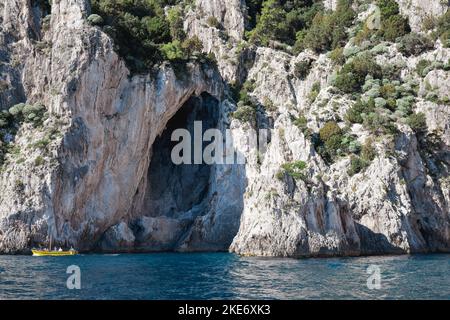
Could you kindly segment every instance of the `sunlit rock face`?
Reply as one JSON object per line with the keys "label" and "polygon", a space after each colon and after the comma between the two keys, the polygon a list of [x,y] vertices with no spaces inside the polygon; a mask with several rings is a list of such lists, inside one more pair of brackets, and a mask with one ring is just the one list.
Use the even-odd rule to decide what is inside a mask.
{"label": "sunlit rock face", "polygon": [[[135,207],[129,225],[135,237],[134,242],[124,247],[120,245],[128,235],[115,232],[117,245],[111,244],[109,238],[108,250],[115,251],[118,246],[122,250],[151,251],[166,251],[170,250],[185,251],[206,251],[227,250],[238,229],[240,214],[242,210],[242,196],[243,188],[240,180],[243,176],[240,172],[230,168],[224,171],[225,165],[209,165],[204,163],[196,164],[194,159],[195,139],[199,139],[202,146],[203,135],[207,130],[219,128],[219,122],[222,121],[219,100],[205,93],[197,97],[191,97],[170,120],[165,129],[156,139],[151,148],[149,166],[143,187],[138,189],[137,198],[142,191],[143,196],[139,206]],[[189,164],[175,164],[172,160],[172,150],[181,141],[172,141],[172,133],[184,128],[193,139],[189,143],[190,147]],[[217,201],[222,198],[218,194],[228,198],[227,192],[231,192],[236,198],[226,204],[218,206]],[[198,133],[194,128],[196,124],[201,126]],[[209,143],[203,142],[204,147]]]}
{"label": "sunlit rock face", "polygon": [[[448,92],[449,70],[433,69],[421,78],[415,71],[419,61],[424,59],[445,64],[450,59],[450,50],[437,41],[434,49],[417,56],[405,57],[393,42],[375,55],[380,64],[396,63],[402,66],[402,80],[411,75],[419,84],[419,94],[413,111],[425,113],[428,133],[437,132],[439,137],[432,144],[415,134],[406,123],[395,123],[399,133],[391,140],[384,136],[375,137],[374,146],[377,156],[363,172],[349,176],[350,156],[341,156],[332,164],[326,163],[316,149],[312,140],[294,119],[305,116],[307,128],[315,134],[331,119],[345,128],[345,114],[354,102],[351,95],[339,94],[330,84],[336,69],[328,55],[304,51],[297,55],[272,48],[247,46],[242,49],[246,20],[245,1],[199,1],[185,14],[184,27],[188,36],[199,36],[206,53],[215,53],[217,66],[191,60],[181,77],[166,63],[149,75],[131,75],[124,62],[113,49],[112,40],[98,28],[85,22],[90,12],[89,0],[53,1],[48,29],[42,31],[40,21],[47,13],[23,0],[0,2],[0,69],[1,73],[0,110],[21,102],[45,104],[51,115],[39,128],[25,123],[12,138],[16,147],[8,156],[0,174],[0,253],[26,253],[34,246],[47,246],[51,237],[55,245],[71,245],[80,250],[113,252],[192,251],[230,251],[245,255],[303,257],[422,252],[448,252],[450,248],[450,195],[449,164],[450,109],[440,101]],[[224,136],[228,128],[237,153],[246,159],[246,164],[176,165],[171,161],[171,150],[178,142],[170,140],[173,129],[186,128],[193,136],[193,127],[196,120],[202,121],[202,131],[216,127]],[[258,105],[253,122],[237,120],[232,114],[238,107],[230,87],[248,80],[255,88],[250,94]],[[445,9],[437,0],[424,7],[420,1],[399,1],[401,13],[409,17],[412,30],[419,31],[427,13],[438,17]],[[260,150],[245,143],[250,131],[263,128],[271,130],[267,148]],[[278,174],[285,163],[305,162],[304,180]],[[362,145],[371,134],[361,124],[353,124],[349,130]],[[311,61],[311,70],[304,80],[295,76],[296,64],[306,60]],[[207,25],[208,17],[215,17],[221,25],[220,29]],[[426,99],[428,87],[435,88],[436,100]],[[320,84],[315,101],[310,102],[310,92]],[[326,8],[335,9],[337,1],[325,1]],[[269,100],[273,106],[266,109]]]}

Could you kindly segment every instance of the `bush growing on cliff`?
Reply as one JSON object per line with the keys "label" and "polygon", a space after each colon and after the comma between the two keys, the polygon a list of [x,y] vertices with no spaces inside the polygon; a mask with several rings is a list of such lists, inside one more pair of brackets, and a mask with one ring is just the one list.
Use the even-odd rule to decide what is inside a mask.
{"label": "bush growing on cliff", "polygon": [[302,161],[296,161],[294,162],[286,163],[282,165],[280,170],[277,174],[276,176],[278,180],[283,180],[285,176],[289,176],[293,178],[295,180],[301,180],[305,181],[306,179],[305,168],[306,170],[307,166],[306,162]]}
{"label": "bush growing on cliff", "polygon": [[361,55],[356,57],[348,63],[344,65],[338,74],[335,80],[334,85],[339,89],[345,93],[353,93],[361,91],[361,87],[365,82],[366,77],[369,75],[373,77],[379,79],[383,76],[382,72],[382,68],[368,55]]}
{"label": "bush growing on cliff", "polygon": [[311,104],[315,102],[319,94],[321,89],[321,85],[320,82],[315,82],[312,87],[310,92],[308,95],[308,100]]}
{"label": "bush growing on cliff", "polygon": [[343,65],[345,62],[346,58],[344,55],[344,49],[341,47],[339,46],[329,53],[329,57],[335,66],[336,65]]}
{"label": "bush growing on cliff", "polygon": [[[417,64],[416,68],[416,72],[422,77],[426,76],[426,73],[425,75],[425,70],[427,70],[431,65],[431,61],[426,60],[422,59]],[[427,74],[429,71],[428,69],[428,72],[426,72]]]}
{"label": "bush growing on cliff", "polygon": [[348,110],[346,114],[346,119],[351,123],[355,123],[362,124],[364,119],[364,116],[369,114],[373,112],[375,108],[375,104],[374,99],[370,99],[367,103],[361,100],[359,100],[350,108]]}
{"label": "bush growing on cliff", "polygon": [[173,41],[168,43],[161,46],[161,52],[166,60],[173,61],[179,61],[185,59],[186,57],[185,53],[179,40],[175,40]]}
{"label": "bush growing on cliff", "polygon": [[383,22],[380,31],[381,36],[384,40],[394,42],[398,38],[406,34],[411,31],[409,25],[408,20],[399,15],[395,15],[390,17]]}
{"label": "bush growing on cliff", "polygon": [[18,123],[25,122],[31,123],[35,126],[41,125],[45,119],[46,107],[39,103],[32,105],[27,104],[23,103],[15,105],[9,109],[9,118]]}
{"label": "bush growing on cliff", "polygon": [[409,56],[414,55],[418,55],[427,50],[431,50],[434,46],[434,43],[427,37],[423,35],[415,33],[411,33],[402,37],[398,46],[399,49],[404,55]]}
{"label": "bush growing on cliff", "polygon": [[102,17],[100,15],[96,14],[91,14],[87,19],[88,22],[93,25],[103,25],[104,21]]}
{"label": "bush growing on cliff", "polygon": [[446,12],[446,13],[440,17],[439,18],[437,24],[437,30],[436,32],[437,38],[438,36],[445,47],[450,47],[450,11],[448,8]]}
{"label": "bush growing on cliff", "polygon": [[294,67],[294,76],[302,80],[306,79],[312,67],[312,61],[308,59],[306,60],[297,62]]}
{"label": "bush growing on cliff", "polygon": [[212,16],[211,16],[207,18],[207,22],[208,26],[213,28],[220,29],[221,25],[219,21],[218,21],[216,17]]}
{"label": "bush growing on cliff", "polygon": [[[169,57],[175,59],[189,55],[185,52],[180,55],[180,51],[185,51],[181,45],[185,39],[185,34],[183,30],[183,10],[181,6],[175,6],[183,1],[177,0],[121,0],[117,1],[107,0],[91,0],[93,14],[97,15],[103,18],[104,30],[113,38],[116,49],[123,58],[132,72],[136,73],[145,72],[151,69],[155,65],[161,62]],[[167,6],[173,6],[168,10],[167,17],[164,8]],[[98,19],[92,19],[91,15],[91,22],[97,24]]]}
{"label": "bush growing on cliff", "polygon": [[342,134],[342,130],[337,123],[333,121],[329,121],[320,129],[319,134],[321,140],[325,142],[329,141],[332,137],[336,136],[340,136]]}
{"label": "bush growing on cliff", "polygon": [[378,0],[377,3],[380,9],[381,13],[381,28],[378,33],[382,38],[383,40],[390,41],[395,41],[399,37],[403,36],[410,32],[411,30],[409,26],[408,20],[400,15],[398,3],[394,0]]}
{"label": "bush growing on cliff", "polygon": [[426,131],[427,130],[426,117],[424,113],[414,113],[409,116],[407,120],[408,125],[417,133],[422,133]]}
{"label": "bush growing on cliff", "polygon": [[310,130],[307,125],[308,123],[307,118],[302,114],[300,114],[299,117],[294,117],[292,118],[293,124],[299,128],[306,137],[310,137],[312,134],[311,128]]}
{"label": "bush growing on cliff", "polygon": [[43,165],[45,161],[43,157],[41,156],[37,156],[34,161],[34,165],[37,167]]}
{"label": "bush growing on cliff", "polygon": [[351,0],[339,0],[336,11],[329,13],[317,13],[311,23],[311,27],[307,30],[297,33],[296,49],[300,50],[304,48],[308,48],[318,52],[323,52],[335,49],[340,46],[344,46],[347,39],[346,29],[351,25],[356,15],[351,6]]}
{"label": "bush growing on cliff", "polygon": [[250,25],[252,28],[247,34],[250,41],[259,45],[268,46],[270,41],[277,41],[291,45],[294,45],[296,40],[296,32],[309,28],[314,15],[322,9],[322,5],[321,1],[309,0],[251,0],[247,2],[250,19]]}
{"label": "bush growing on cliff", "polygon": [[248,34],[250,41],[259,45],[268,46],[270,40],[275,40],[280,38],[284,38],[287,31],[286,29],[287,27],[285,22],[286,18],[286,13],[283,8],[281,3],[277,0],[265,0],[262,4],[261,14],[258,19],[256,27],[251,31]]}
{"label": "bush growing on cliff", "polygon": [[353,153],[359,153],[361,149],[360,145],[354,136],[348,132],[347,128],[341,129],[335,121],[329,121],[319,130],[319,134],[317,138],[312,140],[315,146],[317,151],[327,163],[333,163],[338,156],[342,156]]}
{"label": "bush growing on cliff", "polygon": [[381,28],[377,30],[370,27],[365,23],[355,37],[355,43],[360,44],[364,41],[376,42],[380,40],[389,41],[393,42],[399,37],[406,35],[411,31],[408,20],[401,15],[400,16],[399,7],[395,0],[378,0],[376,3],[380,9],[381,15]]}
{"label": "bush growing on cliff", "polygon": [[232,113],[232,117],[242,122],[248,122],[253,123],[256,118],[256,108],[252,105],[241,105],[243,104],[239,105],[235,112]]}
{"label": "bush growing on cliff", "polygon": [[348,171],[348,175],[352,176],[363,171],[365,169],[370,166],[371,163],[375,158],[377,154],[375,148],[373,147],[373,143],[372,139],[368,139],[362,148],[361,154],[360,156],[354,155],[351,156],[350,163],[350,167]]}
{"label": "bush growing on cliff", "polygon": [[333,121],[329,121],[320,129],[319,134],[319,142],[317,146],[317,150],[324,160],[331,163],[337,155],[340,148],[343,136],[343,132],[337,123]]}

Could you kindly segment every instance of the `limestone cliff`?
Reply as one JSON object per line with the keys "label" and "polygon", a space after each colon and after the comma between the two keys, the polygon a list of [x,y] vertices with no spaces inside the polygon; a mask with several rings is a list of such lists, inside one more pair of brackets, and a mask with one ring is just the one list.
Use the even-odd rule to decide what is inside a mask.
{"label": "limestone cliff", "polygon": [[[185,8],[184,31],[191,37],[198,36],[205,52],[215,54],[217,66],[200,58],[190,59],[181,75],[168,63],[161,63],[153,73],[133,75],[114,49],[113,40],[101,29],[86,22],[92,8],[87,0],[55,0],[48,9],[34,1],[0,0],[0,109],[5,110],[20,103],[45,105],[47,118],[39,127],[25,121],[11,132],[2,132],[2,144],[7,145],[0,177],[0,253],[27,253],[32,246],[47,245],[50,238],[58,245],[71,245],[86,251],[230,251],[245,255],[284,256],[290,257],[450,251],[450,182],[448,172],[450,161],[450,107],[444,98],[448,97],[449,70],[443,67],[449,61],[450,51],[437,39],[432,49],[418,55],[404,56],[395,42],[364,49],[374,54],[380,65],[392,64],[402,69],[399,88],[416,83],[419,88],[413,107],[415,113],[424,113],[428,132],[419,135],[406,123],[398,121],[395,135],[373,134],[360,124],[347,125],[345,115],[355,102],[351,94],[338,93],[332,84],[337,68],[327,53],[320,54],[307,50],[295,54],[274,44],[268,47],[246,43],[247,12],[244,0],[197,0],[194,6]],[[195,120],[201,120],[205,128],[231,129],[235,149],[246,158],[246,165],[173,165],[170,160],[170,134],[176,127],[191,130]],[[366,168],[354,174],[348,173],[354,156],[344,153],[331,163],[319,152],[313,138],[331,120],[348,129],[355,141],[362,145],[370,138],[377,155]],[[430,10],[424,11],[419,1],[399,1],[401,14],[410,17],[411,30],[421,32],[425,15],[441,16],[445,9],[439,0],[432,0]],[[254,121],[245,121],[232,115],[242,106],[233,98],[232,85],[239,85],[252,83],[250,95],[256,106]],[[270,143],[263,153],[242,143],[251,128],[271,128]],[[288,173],[285,164],[306,163],[300,178]],[[361,50],[350,38],[343,52],[349,60]],[[304,61],[311,63],[308,75],[302,78],[296,75],[296,66]],[[417,74],[416,69],[422,59],[434,62],[424,74]],[[361,5],[359,19],[364,19],[372,9]],[[325,1],[326,6],[335,10],[335,1]],[[300,117],[307,123],[298,126]]]}

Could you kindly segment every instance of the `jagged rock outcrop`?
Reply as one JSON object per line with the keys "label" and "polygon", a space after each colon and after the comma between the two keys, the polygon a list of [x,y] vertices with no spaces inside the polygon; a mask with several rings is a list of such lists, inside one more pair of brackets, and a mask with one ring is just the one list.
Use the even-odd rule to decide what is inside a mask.
{"label": "jagged rock outcrop", "polygon": [[[196,36],[202,41],[205,53],[214,53],[218,68],[195,59],[189,62],[181,76],[166,62],[153,74],[133,76],[114,50],[112,40],[100,29],[85,22],[90,10],[88,0],[53,1],[49,17],[45,9],[24,0],[0,2],[0,109],[4,110],[17,103],[44,104],[48,111],[48,119],[38,128],[27,122],[5,140],[13,141],[14,149],[7,154],[0,176],[0,253],[27,253],[31,246],[47,245],[51,236],[56,245],[70,244],[81,250],[99,250],[109,252],[186,251],[230,251],[245,255],[302,257],[420,252],[448,252],[450,248],[450,182],[448,172],[450,161],[450,110],[447,102],[449,70],[435,67],[422,77],[414,71],[422,59],[445,64],[450,57],[450,51],[437,41],[434,49],[417,56],[404,57],[394,43],[371,49],[380,63],[402,66],[402,80],[418,81],[418,95],[414,110],[425,114],[429,134],[437,133],[433,143],[414,133],[406,123],[397,123],[398,134],[392,139],[382,135],[373,142],[377,156],[364,171],[350,176],[351,156],[342,156],[330,165],[318,152],[308,132],[317,133],[327,121],[334,120],[342,127],[346,126],[345,114],[354,102],[352,96],[336,92],[331,84],[336,68],[328,55],[305,50],[298,55],[272,48],[256,47],[245,42],[246,13],[244,0],[199,0],[186,13],[184,28],[188,36]],[[175,166],[170,159],[172,130],[183,127],[193,134],[193,122],[201,119],[205,128],[217,128],[223,133],[230,129],[236,151],[246,159],[246,164]],[[233,118],[236,107],[229,85],[240,84],[251,81],[254,88],[250,95],[257,105],[254,123]],[[445,8],[436,0],[424,9],[420,1],[399,1],[401,12],[410,18],[412,30],[420,31],[425,15],[441,15]],[[270,129],[268,149],[261,151],[245,142],[252,129]],[[302,161],[308,165],[300,179],[279,172],[282,165]],[[361,124],[353,124],[349,130],[361,145],[372,135]],[[311,68],[304,80],[296,75],[296,65],[309,60]],[[350,57],[355,46],[351,40],[343,50]],[[299,127],[296,121],[302,115],[306,120],[306,128]],[[324,1],[327,7],[334,10],[337,1]],[[431,86],[435,99],[428,98]]]}
{"label": "jagged rock outcrop", "polygon": [[[449,147],[447,141],[450,116],[448,105],[429,102],[422,98],[416,104],[417,110],[425,113],[429,132],[436,130],[442,133],[441,150],[424,160],[423,151],[413,132],[406,126],[399,126],[400,133],[394,141],[380,140],[377,144],[378,156],[365,172],[351,176],[347,174],[350,163],[348,158],[339,160],[331,166],[327,166],[292,120],[302,114],[306,117],[309,129],[316,131],[328,121],[338,119],[344,119],[351,102],[348,98],[333,91],[329,84],[333,76],[333,66],[327,56],[304,52],[297,57],[271,49],[259,48],[256,54],[255,62],[248,74],[255,87],[254,96],[262,105],[267,97],[281,114],[275,115],[273,135],[267,152],[247,167],[248,184],[240,230],[230,249],[234,252],[245,255],[290,256],[298,257],[307,256],[356,255],[416,252],[448,252],[450,236],[448,170]],[[448,50],[439,45],[436,49],[419,57],[403,57],[394,47],[377,57],[381,64],[401,64],[404,68],[403,77],[411,75],[419,60],[425,60],[445,63],[448,59]],[[277,172],[283,163],[302,161],[308,164],[303,181],[285,177],[277,180]],[[433,70],[423,79],[418,79],[422,85],[433,86],[440,97],[447,94],[445,81],[440,81],[448,76],[448,71]],[[312,60],[312,68],[305,80],[300,80],[291,74],[297,61]],[[359,126],[354,124],[352,131],[362,143],[371,135]],[[408,10],[405,14],[418,15],[411,25],[419,29],[418,21],[426,14]],[[315,83],[320,89],[312,105],[308,96]],[[445,11],[441,8],[427,14],[440,15]],[[395,159],[389,154],[392,144],[396,154]],[[329,1],[325,4],[333,8],[333,2]],[[346,124],[341,120],[341,127]]]}
{"label": "jagged rock outcrop", "polygon": [[448,8],[448,4],[444,1],[433,0],[429,1],[417,0],[398,0],[398,5],[399,3],[401,13],[408,18],[412,30],[418,32],[423,30],[424,21],[428,18],[438,16],[442,14]]}
{"label": "jagged rock outcrop", "polygon": [[[28,102],[40,101],[46,105],[52,116],[68,124],[55,126],[59,137],[39,155],[48,165],[37,168],[33,160],[13,164],[15,159],[10,158],[2,177],[0,252],[20,252],[30,247],[48,242],[48,235],[52,235],[54,243],[71,243],[82,250],[93,249],[99,242],[102,249],[127,250],[131,237],[123,223],[137,217],[144,221],[145,214],[141,206],[146,192],[147,173],[149,169],[153,142],[163,131],[169,120],[191,97],[206,93],[221,100],[223,93],[223,81],[213,68],[195,63],[187,65],[186,78],[178,79],[171,67],[163,66],[155,76],[132,76],[114,51],[110,39],[98,29],[88,25],[85,20],[88,9],[87,1],[53,3],[49,29],[42,34],[34,23],[39,17],[39,9],[24,1],[13,1],[4,4],[4,40],[11,49],[9,59],[23,57],[24,64],[13,71],[21,73],[20,82],[10,84],[22,88]],[[239,202],[229,203],[223,209],[227,222],[223,226],[234,225],[235,230],[229,228],[216,233],[215,220],[221,220],[221,210],[215,210],[214,206],[221,202],[221,195],[202,209],[213,211],[203,223],[200,218],[209,211],[199,212],[196,216],[184,218],[181,236],[186,237],[177,245],[188,251],[191,244],[208,249],[226,249],[237,229],[240,207],[226,210]],[[219,168],[211,176],[210,197],[222,187],[219,178],[230,173],[233,169],[223,172]],[[36,134],[32,128],[22,127],[15,137],[16,143]],[[26,12],[23,25],[7,24],[9,20],[14,21],[15,12]],[[20,102],[24,97],[12,94],[4,100]],[[36,46],[37,41],[49,45],[42,53]],[[16,183],[23,187],[23,200],[19,198]],[[237,188],[225,179],[224,189]],[[37,30],[32,39],[28,38],[31,30]],[[220,110],[227,111],[226,102],[219,101],[225,104]]]}

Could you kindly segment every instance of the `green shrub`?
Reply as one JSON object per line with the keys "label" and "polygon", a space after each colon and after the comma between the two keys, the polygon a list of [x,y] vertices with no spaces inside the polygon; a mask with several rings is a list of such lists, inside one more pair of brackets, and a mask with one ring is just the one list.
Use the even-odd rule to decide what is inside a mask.
{"label": "green shrub", "polygon": [[384,40],[394,42],[398,38],[405,35],[411,31],[409,25],[408,20],[399,15],[394,16],[390,16],[387,20],[383,22],[382,27],[380,30],[380,35]]}
{"label": "green shrub", "polygon": [[235,112],[233,112],[232,117],[242,122],[251,122],[255,121],[256,117],[256,110],[254,106],[248,105],[241,105],[243,106],[239,106]]}
{"label": "green shrub", "polygon": [[424,113],[414,113],[409,116],[407,120],[408,125],[416,132],[419,133],[424,132],[427,130],[426,117]]}
{"label": "green shrub", "polygon": [[[100,22],[97,16],[103,17],[103,30],[113,38],[115,47],[120,56],[124,59],[129,69],[134,73],[148,72],[154,66],[162,62],[167,56],[176,57],[180,56],[173,44],[171,46],[163,46],[177,40],[181,43],[185,40],[185,34],[183,30],[183,11],[180,4],[168,10],[166,16],[165,7],[170,5],[174,5],[180,1],[172,0],[121,0],[117,1],[105,0],[92,0],[91,3],[93,16],[89,20],[96,24]],[[165,52],[161,52],[162,47]]]}
{"label": "green shrub", "polygon": [[318,152],[321,156],[327,163],[331,163],[339,156],[354,152],[359,152],[360,146],[355,137],[345,132],[344,130],[340,129],[336,122],[330,121],[325,124],[319,131],[319,139],[315,143]]}
{"label": "green shrub", "polygon": [[382,44],[379,44],[377,45],[371,49],[371,53],[375,54],[376,55],[382,54],[388,52],[388,49],[386,45]]}
{"label": "green shrub", "polygon": [[287,32],[286,27],[284,23],[286,18],[286,13],[283,8],[281,4],[276,0],[264,0],[262,4],[261,14],[260,15],[256,26],[253,30],[248,33],[250,41],[254,43],[259,45],[268,46],[270,40],[274,40],[279,39]]}
{"label": "green shrub", "polygon": [[276,0],[251,0],[246,2],[249,7],[250,25],[255,27],[247,33],[250,42],[260,45],[268,46],[269,42],[275,40],[290,45],[294,45],[296,40],[296,33],[309,27],[314,16],[318,12],[322,10],[322,5],[319,1],[307,0],[296,0],[292,1]]}
{"label": "green shrub", "polygon": [[387,100],[389,99],[393,99],[397,98],[398,94],[395,86],[391,83],[387,83],[380,87],[380,96]]}
{"label": "green shrub", "polygon": [[373,112],[365,116],[363,123],[364,127],[368,130],[373,134],[378,134],[382,133],[387,134],[396,134],[397,130],[394,124],[392,119],[386,115],[378,112]]}
{"label": "green shrub", "polygon": [[414,55],[418,55],[427,50],[431,50],[434,46],[433,41],[427,37],[423,35],[415,33],[411,33],[402,37],[399,44],[398,48],[404,55],[409,56]]}
{"label": "green shrub", "polygon": [[364,119],[364,115],[374,112],[375,107],[375,103],[373,99],[370,99],[367,103],[361,100],[359,100],[347,111],[346,115],[346,119],[351,123],[357,123],[362,124]]}
{"label": "green shrub", "polygon": [[203,49],[203,44],[201,40],[196,36],[194,36],[191,38],[185,39],[182,44],[182,48],[188,56],[189,56],[195,53],[200,53]]}
{"label": "green shrub", "polygon": [[371,165],[371,163],[375,158],[377,154],[375,148],[373,147],[373,143],[372,139],[368,139],[364,145],[363,145],[361,153],[361,156],[351,155],[350,167],[347,173],[351,176],[361,172]]}
{"label": "green shrub", "polygon": [[399,13],[399,8],[398,3],[394,0],[378,0],[376,4],[380,8],[381,16],[382,19],[386,19],[392,16],[400,14]]}
{"label": "green shrub", "polygon": [[340,46],[344,46],[347,39],[346,29],[350,27],[356,15],[351,6],[351,1],[347,0],[340,0],[335,11],[329,14],[317,13],[313,20],[310,28],[306,31],[297,34],[297,40],[296,47],[301,48],[309,48],[317,52],[322,52],[332,50]]}
{"label": "green shrub", "polygon": [[361,52],[361,48],[360,48],[356,46],[349,46],[344,49],[343,53],[346,58],[348,58],[357,54],[360,52]]}
{"label": "green shrub", "polygon": [[37,141],[33,144],[33,147],[39,149],[43,149],[45,150],[48,146],[50,144],[50,140],[48,138],[44,138]]}
{"label": "green shrub", "polygon": [[234,99],[235,101],[245,105],[252,105],[254,104],[249,94],[255,90],[255,84],[254,80],[246,80],[242,86],[243,87],[238,87],[233,89],[234,93]]}
{"label": "green shrub", "polygon": [[385,99],[381,97],[378,97],[374,99],[376,109],[377,108],[384,108],[387,104],[387,103],[386,99]]}
{"label": "green shrub", "polygon": [[437,104],[439,103],[439,97],[437,93],[435,92],[428,92],[425,97],[426,100]]}
{"label": "green shrub", "polygon": [[336,65],[342,65],[344,64],[346,59],[343,53],[344,51],[345,50],[341,47],[338,47],[331,51],[329,57],[335,66]]}
{"label": "green shrub", "polygon": [[356,45],[360,45],[365,41],[367,41],[371,39],[375,34],[375,30],[371,28],[370,29],[366,22],[364,24],[361,30],[360,29],[354,38],[354,42]]}
{"label": "green shrub", "polygon": [[22,112],[25,106],[25,104],[24,103],[20,103],[15,105],[9,109],[9,113],[14,117],[18,117],[22,115]]}
{"label": "green shrub", "polygon": [[315,82],[312,87],[310,92],[308,96],[309,103],[314,103],[316,99],[319,94],[321,89],[321,85],[320,82]]}
{"label": "green shrub", "polygon": [[221,28],[221,24],[220,23],[217,19],[217,18],[213,16],[209,16],[207,19],[207,22],[208,26],[214,28],[219,29]]}
{"label": "green shrub", "polygon": [[[186,35],[183,27],[184,23],[183,10],[181,6],[174,6],[168,10],[167,17],[167,21],[169,25],[170,30],[170,34],[173,40],[177,40],[182,41],[185,39]],[[167,0],[163,0],[160,2],[163,2],[167,1]],[[174,2],[172,1],[168,0],[170,2]]]}
{"label": "green shrub", "polygon": [[44,164],[44,158],[42,156],[38,156],[35,158],[34,165],[36,166],[40,166]]}
{"label": "green shrub", "polygon": [[431,62],[423,59],[419,61],[416,67],[416,72],[422,77],[427,75],[424,72],[427,68],[431,66]]}
{"label": "green shrub", "polygon": [[424,17],[422,25],[423,30],[428,31],[432,30],[437,27],[438,19],[432,15],[428,15]]}
{"label": "green shrub", "polygon": [[166,60],[173,61],[177,61],[182,60],[186,58],[185,52],[183,49],[179,40],[175,40],[171,42],[161,46],[161,51]]}
{"label": "green shrub", "polygon": [[304,172],[304,171],[307,167],[307,164],[303,161],[297,161],[293,162],[284,164],[281,166],[281,170],[276,175],[279,180],[282,180],[286,175],[291,177],[296,180],[301,180],[305,181],[306,180],[306,176]]}
{"label": "green shrub", "polygon": [[399,37],[403,36],[410,32],[408,20],[401,16],[399,12],[399,6],[395,0],[378,0],[377,3],[380,9],[381,13],[381,28],[378,33],[384,40],[389,41],[395,41]]}
{"label": "green shrub", "polygon": [[319,135],[318,140],[315,141],[316,150],[324,160],[328,163],[332,163],[338,154],[340,154],[343,150],[342,142],[344,135],[342,130],[335,121],[328,121],[319,131]]}
{"label": "green shrub", "polygon": [[19,123],[23,121],[28,122],[32,122],[36,126],[42,124],[43,120],[45,120],[45,116],[46,108],[41,104],[30,105],[28,104],[21,103],[16,105],[15,105],[8,110],[10,115],[14,120],[14,121]]}
{"label": "green shrub", "polygon": [[375,149],[373,145],[373,140],[368,138],[362,148],[361,152],[361,156],[364,161],[369,162],[373,161],[375,158],[377,154]]}
{"label": "green shrub", "polygon": [[444,14],[440,17],[439,18],[437,22],[437,35],[440,39],[445,47],[450,47],[450,11],[448,8],[445,14]]}
{"label": "green shrub", "polygon": [[347,172],[349,176],[352,176],[361,172],[367,167],[367,163],[362,159],[358,156],[354,155],[351,155],[350,162],[350,167]]}
{"label": "green shrub", "polygon": [[308,128],[307,123],[308,123],[307,119],[304,115],[300,115],[298,118],[294,118],[293,123],[296,126],[300,129],[305,136],[310,136],[311,134],[311,130]]}
{"label": "green shrub", "polygon": [[104,24],[104,20],[100,15],[96,14],[91,14],[87,19],[88,22],[93,25],[102,25]]}
{"label": "green shrub", "polygon": [[342,135],[342,130],[337,123],[333,121],[328,121],[330,122],[326,122],[324,126],[320,129],[319,134],[321,140],[325,142],[329,141],[333,136],[338,136]]}
{"label": "green shrub", "polygon": [[271,99],[267,97],[264,97],[263,102],[264,111],[265,110],[271,112],[273,112],[277,110],[277,109],[275,105]]}
{"label": "green shrub", "polygon": [[294,76],[302,80],[306,79],[311,69],[312,65],[312,61],[308,59],[309,60],[300,61],[295,64],[294,69]]}
{"label": "green shrub", "polygon": [[337,88],[346,93],[353,93],[361,91],[361,87],[365,82],[367,76],[369,75],[375,78],[382,78],[382,70],[380,66],[368,55],[365,54],[355,57],[352,61],[345,64],[338,74],[335,80],[334,84]]}
{"label": "green shrub", "polygon": [[412,111],[412,107],[414,102],[415,102],[415,97],[411,96],[406,96],[396,100],[396,109],[397,109],[396,113],[397,113],[402,117],[404,117],[410,115]]}

